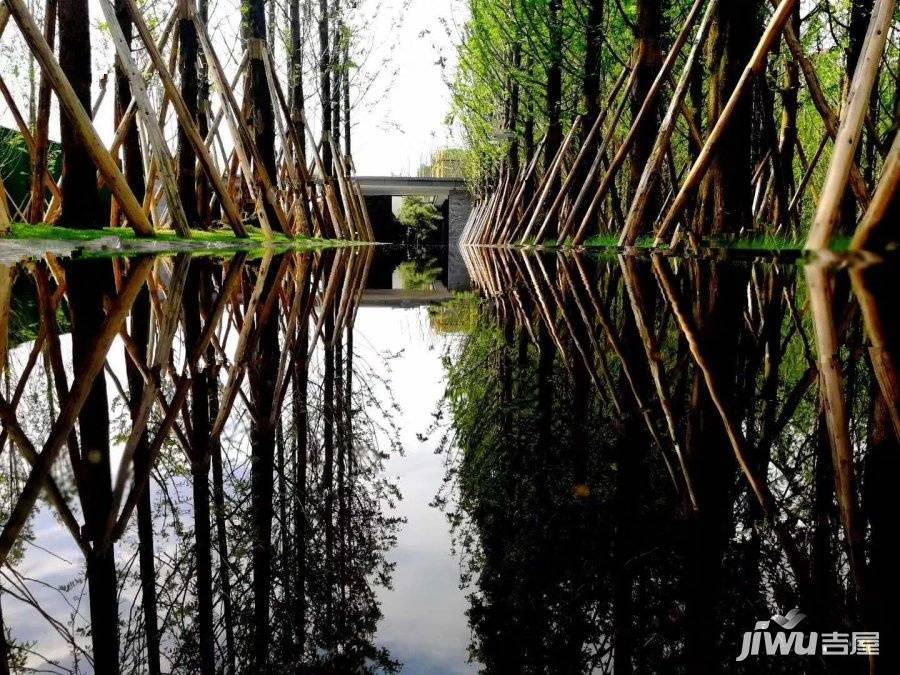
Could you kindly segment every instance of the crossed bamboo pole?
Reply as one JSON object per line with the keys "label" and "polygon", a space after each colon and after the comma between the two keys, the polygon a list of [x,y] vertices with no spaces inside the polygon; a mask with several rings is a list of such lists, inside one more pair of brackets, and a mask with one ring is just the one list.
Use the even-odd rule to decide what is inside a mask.
{"label": "crossed bamboo pole", "polygon": [[[760,39],[718,118],[704,140],[685,101],[722,0],[695,0],[659,72],[622,140],[617,140],[616,131],[630,97],[634,79],[632,72],[617,105],[622,78],[616,83],[599,119],[594,120],[561,186],[559,178],[580,118],[575,119],[571,130],[523,210],[525,187],[537,173],[537,153],[512,181],[501,165],[496,189],[487,191],[476,203],[464,233],[463,245],[543,245],[553,219],[559,216],[558,245],[565,245],[571,234],[571,247],[579,248],[591,234],[601,208],[626,163],[639,128],[660,96],[664,85],[671,83],[674,89],[650,155],[628,208],[618,239],[619,247],[633,246],[655,221],[648,212],[667,160],[673,188],[652,231],[654,246],[678,246],[686,232],[694,246],[700,245],[683,217],[717,156],[722,140],[731,129],[738,109],[765,68],[770,52],[783,40],[804,81],[825,132],[810,160],[798,142],[797,151],[804,173],[793,195],[786,195],[777,173],[778,150],[774,145],[754,175],[754,218],[763,217],[765,203],[776,198],[787,211],[781,222],[795,218],[830,138],[834,146],[822,199],[814,192],[817,211],[806,248],[827,248],[838,225],[845,191],[850,188],[863,214],[852,245],[853,249],[878,248],[897,238],[891,219],[900,177],[900,140],[894,137],[873,196],[854,158],[863,129],[874,132],[869,115],[872,91],[892,27],[895,0],[877,0],[862,53],[841,115],[830,106],[813,63],[806,55],[790,19],[799,0],[770,0],[774,10]],[[683,180],[673,160],[672,139],[681,119],[700,149]],[[672,71],[699,18],[705,3],[705,11],[677,81]],[[582,172],[583,162],[591,152],[594,158],[589,170]],[[599,138],[598,131],[610,115],[609,129]],[[610,161],[606,156],[617,142]]]}
{"label": "crossed bamboo pole", "polygon": [[[190,9],[176,8],[165,23],[160,41],[154,38],[134,0],[125,0],[124,8],[136,29],[138,44],[147,51],[151,66],[145,74],[138,69],[132,45],[126,40],[110,0],[99,0],[120,65],[129,83],[133,99],[119,122],[111,148],[104,147],[92,123],[93,111],[85,111],[23,0],[4,0],[0,7],[0,36],[10,17],[15,21],[67,115],[89,151],[103,182],[114,196],[113,222],[119,209],[130,227],[139,235],[149,237],[168,220],[179,235],[188,237],[192,223],[188,223],[179,197],[173,157],[163,131],[170,105],[196,156],[197,165],[221,207],[223,219],[238,238],[248,236],[240,203],[244,189],[255,200],[254,211],[267,238],[276,230],[291,234],[311,234],[372,241],[374,237],[364,199],[353,177],[351,160],[336,151],[336,188],[328,181],[320,196],[302,159],[305,140],[296,133],[269,50],[262,41],[250,40],[238,74],[250,72],[244,65],[249,60],[260,60],[265,67],[286,170],[270,176],[234,93],[237,80],[229,82],[203,23]],[[221,103],[206,138],[202,137],[173,77],[176,49],[173,27],[177,18],[193,20],[201,49]],[[139,122],[147,142],[147,193],[143,204],[139,204],[122,174],[116,158],[129,126]],[[0,92],[13,112],[30,153],[34,155],[34,141],[2,79]],[[52,199],[45,216],[49,222],[58,214],[61,196],[58,184],[47,173],[42,180]],[[150,101],[147,84],[153,76],[158,77],[163,89],[162,103],[157,110]],[[229,130],[234,164],[230,162],[219,128],[223,117]],[[226,173],[216,164],[214,148],[218,148]],[[313,146],[322,176],[326,174],[313,140]],[[168,62],[163,52],[168,41],[170,49]],[[160,195],[165,195],[165,210],[160,209]],[[0,224],[12,220],[0,214]]]}

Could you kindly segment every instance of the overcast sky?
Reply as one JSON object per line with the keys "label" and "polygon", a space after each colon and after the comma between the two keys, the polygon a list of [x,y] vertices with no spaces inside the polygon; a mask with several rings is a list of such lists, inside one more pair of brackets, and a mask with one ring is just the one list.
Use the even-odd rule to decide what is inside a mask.
{"label": "overcast sky", "polygon": [[[428,160],[435,149],[459,143],[444,123],[451,103],[446,80],[454,70],[456,61],[455,45],[467,15],[464,0],[360,0],[357,12],[355,46],[359,69],[354,75],[354,157],[359,175],[414,175],[420,163]],[[0,71],[11,88],[23,115],[28,117],[28,61],[18,29],[11,21],[0,42]],[[214,2],[210,26],[216,50],[230,74],[239,55],[232,46],[236,44],[238,0],[220,0]],[[108,38],[99,30],[103,17],[98,0],[89,0],[93,30],[94,96],[99,92],[100,75],[112,67],[112,49]],[[112,137],[112,96],[108,94],[95,120],[99,133],[108,143]],[[313,72],[307,75],[308,115],[314,126],[318,117],[318,93]],[[311,68],[318,43],[315,24],[309,24],[307,68]],[[5,103],[0,99],[0,124],[15,128],[15,122]],[[165,1],[151,4],[158,17],[165,17],[172,2]],[[50,137],[58,139],[58,120],[55,105]],[[285,30],[283,20],[279,17],[275,26],[280,32]],[[171,123],[166,131],[175,134]],[[276,60],[283,62],[283,55],[276,55]]]}

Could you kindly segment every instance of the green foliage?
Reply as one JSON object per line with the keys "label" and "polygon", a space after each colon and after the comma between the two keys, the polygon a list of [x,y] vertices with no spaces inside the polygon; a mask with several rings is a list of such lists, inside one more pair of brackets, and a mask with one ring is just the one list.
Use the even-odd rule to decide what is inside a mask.
{"label": "green foliage", "polygon": [[397,266],[396,270],[400,277],[403,289],[410,290],[429,290],[433,288],[434,284],[438,279],[440,275],[441,269],[436,260],[432,258],[426,261],[407,261]]}
{"label": "green foliage", "polygon": [[403,199],[398,215],[398,221],[408,229],[414,229],[424,234],[432,232],[436,229],[442,218],[434,204],[420,197],[408,196]]}

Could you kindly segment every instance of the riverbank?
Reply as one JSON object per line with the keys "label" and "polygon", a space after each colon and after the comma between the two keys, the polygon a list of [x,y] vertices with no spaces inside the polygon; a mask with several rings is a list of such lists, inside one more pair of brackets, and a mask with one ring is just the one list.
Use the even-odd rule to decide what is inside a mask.
{"label": "riverbank", "polygon": [[300,236],[292,237],[277,232],[267,238],[260,228],[246,226],[248,237],[239,239],[228,229],[206,231],[192,229],[190,237],[183,237],[171,230],[158,230],[154,238],[139,238],[132,230],[125,228],[80,229],[64,228],[41,224],[12,223],[8,234],[0,238],[0,263],[9,263],[50,253],[61,256],[96,257],[185,252],[200,254],[205,253],[225,254],[238,251],[275,250],[281,252],[292,250],[299,251],[353,245],[361,243],[346,240],[326,239]]}

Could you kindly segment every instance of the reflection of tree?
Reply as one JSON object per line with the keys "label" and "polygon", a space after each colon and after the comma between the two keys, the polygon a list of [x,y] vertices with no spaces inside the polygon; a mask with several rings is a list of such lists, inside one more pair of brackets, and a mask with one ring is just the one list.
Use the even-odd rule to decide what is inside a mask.
{"label": "reflection of tree", "polygon": [[[471,251],[470,269],[487,297],[475,328],[448,359],[447,403],[454,433],[447,435],[448,483],[453,489],[440,495],[467,563],[464,578],[470,589],[471,654],[489,672],[732,672],[742,633],[775,611],[800,606],[809,617],[806,630],[881,630],[883,652],[896,626],[878,595],[894,593],[896,582],[883,565],[889,557],[879,536],[897,508],[884,501],[887,481],[870,472],[898,447],[886,400],[898,400],[871,376],[870,362],[891,382],[897,342],[896,317],[883,311],[869,322],[871,362],[861,359],[864,337],[853,303],[836,303],[833,325],[842,343],[840,357],[856,478],[844,482],[834,464],[816,385],[815,328],[807,310],[805,277],[794,268],[768,263],[679,262],[677,269],[667,260],[592,261],[570,256],[551,259],[513,252]],[[852,562],[835,486],[850,493],[866,523],[862,543],[868,560]],[[772,672],[795,672],[800,663],[789,658],[766,663]],[[877,297],[867,303],[858,283],[854,293],[864,307],[883,308]],[[871,270],[869,288],[890,287]],[[865,669],[864,657],[836,667]],[[846,275],[836,297],[847,299]]]}
{"label": "reflection of tree", "polygon": [[[389,506],[400,497],[383,475],[384,451],[373,441],[378,427],[391,431],[391,406],[373,400],[353,356],[354,321],[372,252],[365,248],[305,255],[265,255],[261,261],[165,258],[155,260],[72,262],[63,267],[21,269],[21,279],[35,278],[32,294],[39,319],[27,360],[15,373],[2,399],[4,464],[0,479],[5,536],[16,546],[8,548],[1,594],[33,605],[56,630],[79,663],[94,658],[98,670],[136,672],[376,672],[397,670],[397,663],[373,640],[380,615],[375,588],[389,584],[392,570],[384,555],[393,544],[397,525]],[[11,517],[37,473],[28,473],[48,432],[71,407],[69,391],[88,390],[80,429],[55,431],[71,460],[44,480],[49,500],[89,561],[86,575],[59,588],[15,575],[23,542],[32,539],[30,510]],[[68,620],[43,610],[29,589],[36,584],[55,591],[73,610]],[[75,372],[103,372],[106,378],[75,378],[61,348],[59,308],[73,329]],[[108,352],[115,334],[124,349],[126,373],[119,372]],[[33,646],[17,641],[0,652],[13,665]],[[125,454],[118,475],[111,478],[109,460],[113,446]],[[79,520],[90,514],[84,540]],[[93,648],[85,650],[85,635],[94,636]],[[82,581],[91,597],[79,598]],[[105,283],[80,284],[81,276]],[[106,400],[92,390],[102,383]],[[378,410],[377,422],[363,411]]]}

